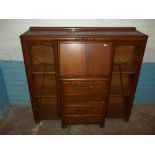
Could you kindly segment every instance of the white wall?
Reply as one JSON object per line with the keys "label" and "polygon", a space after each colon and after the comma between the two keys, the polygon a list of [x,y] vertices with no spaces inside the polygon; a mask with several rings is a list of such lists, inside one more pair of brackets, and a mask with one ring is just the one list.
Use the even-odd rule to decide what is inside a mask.
{"label": "white wall", "polygon": [[19,38],[20,34],[21,34],[26,31],[29,27],[34,26],[79,26],[85,26],[108,27],[113,26],[111,27],[118,26],[118,27],[125,26],[130,26],[135,27],[149,36],[148,42],[145,55],[144,58],[144,62],[155,62],[155,20],[115,20],[104,20],[100,19],[94,20],[66,20],[29,20],[23,19],[25,20],[0,20],[0,60],[23,60],[21,47]]}

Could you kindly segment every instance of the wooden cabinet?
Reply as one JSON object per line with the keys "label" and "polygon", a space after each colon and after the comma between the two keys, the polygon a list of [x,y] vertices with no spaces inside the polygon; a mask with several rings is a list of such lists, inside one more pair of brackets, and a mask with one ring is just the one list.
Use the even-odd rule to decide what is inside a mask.
{"label": "wooden cabinet", "polygon": [[31,27],[29,30],[20,36],[28,82],[33,112],[35,121],[38,122],[44,119],[62,119],[62,128],[69,124],[97,123],[104,127],[105,118],[124,118],[125,121],[128,121],[130,116],[139,75],[145,48],[148,36],[138,31],[133,27],[112,28],[104,27],[97,28],[95,27],[76,27],[72,28],[68,27]]}

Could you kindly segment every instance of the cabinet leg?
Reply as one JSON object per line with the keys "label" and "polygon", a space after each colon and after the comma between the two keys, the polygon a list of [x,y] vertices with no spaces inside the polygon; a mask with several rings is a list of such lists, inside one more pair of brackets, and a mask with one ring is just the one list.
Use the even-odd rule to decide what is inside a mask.
{"label": "cabinet leg", "polygon": [[38,124],[40,123],[40,120],[35,120],[35,123]]}
{"label": "cabinet leg", "polygon": [[127,122],[129,122],[129,117],[124,117],[124,121]]}
{"label": "cabinet leg", "polygon": [[64,129],[68,126],[63,122],[62,121],[61,127]]}
{"label": "cabinet leg", "polygon": [[103,123],[100,123],[99,127],[100,125],[100,128],[104,128],[105,126],[105,122],[101,122]]}

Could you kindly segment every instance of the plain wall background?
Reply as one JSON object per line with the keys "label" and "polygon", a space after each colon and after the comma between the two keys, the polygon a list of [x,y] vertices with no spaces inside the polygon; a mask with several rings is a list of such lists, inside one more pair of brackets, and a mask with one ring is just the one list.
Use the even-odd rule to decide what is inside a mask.
{"label": "plain wall background", "polygon": [[112,27],[119,26],[117,27],[126,26],[130,26],[135,27],[139,30],[149,35],[149,37],[145,54],[144,58],[144,62],[155,62],[155,20],[135,20],[137,19],[131,20],[115,20],[117,19],[111,20],[104,20],[100,19],[88,20],[81,19],[77,20],[64,20],[66,19],[60,20],[61,19],[57,20],[56,19],[50,20],[25,20],[27,19],[21,20],[15,20],[11,19],[13,20],[0,20],[0,60],[23,60],[21,47],[19,37],[22,33],[26,31],[29,27],[34,26],[83,26],[94,27],[92,26],[101,27]]}

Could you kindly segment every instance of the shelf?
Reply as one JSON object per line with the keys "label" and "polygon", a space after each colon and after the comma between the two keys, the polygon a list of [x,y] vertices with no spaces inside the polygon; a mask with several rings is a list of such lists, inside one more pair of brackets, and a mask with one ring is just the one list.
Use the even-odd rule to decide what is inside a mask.
{"label": "shelf", "polygon": [[[131,64],[133,65],[129,64],[124,64],[126,65],[121,65],[121,73],[124,74],[135,74],[136,73],[136,69],[135,65]],[[120,74],[119,69],[117,65],[113,65],[113,72],[111,73],[115,74],[119,74],[119,72]]]}
{"label": "shelf", "polygon": [[34,75],[39,74],[52,74],[52,75],[57,73],[55,72],[32,72],[33,75],[36,74]]}
{"label": "shelf", "polygon": [[47,95],[45,96],[35,96],[35,98],[57,98],[57,95]]}

